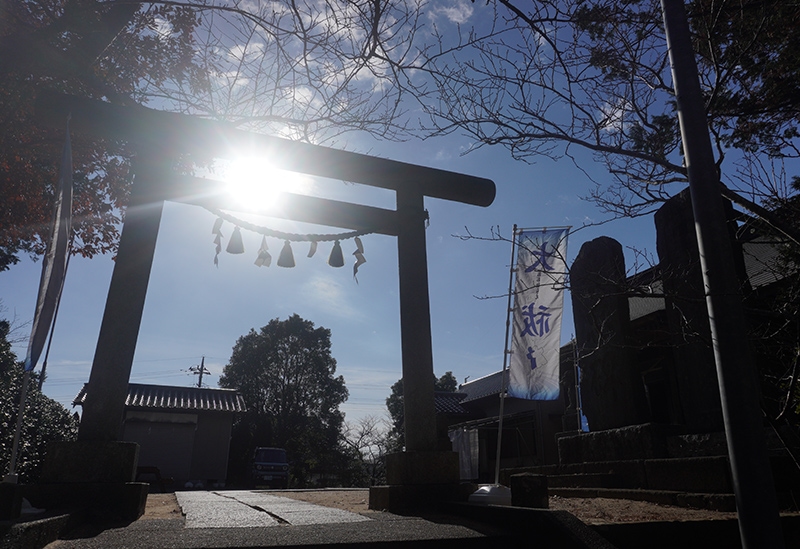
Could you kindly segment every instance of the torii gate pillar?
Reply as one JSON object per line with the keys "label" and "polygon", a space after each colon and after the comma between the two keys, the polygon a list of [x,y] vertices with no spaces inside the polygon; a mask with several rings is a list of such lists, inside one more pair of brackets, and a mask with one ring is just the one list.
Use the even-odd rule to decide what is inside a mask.
{"label": "torii gate pillar", "polygon": [[398,255],[402,366],[404,390],[405,445],[408,452],[430,452],[436,450],[436,436],[431,329],[425,229],[426,217],[422,193],[412,185],[407,189],[397,191],[397,208],[400,224],[398,239]]}

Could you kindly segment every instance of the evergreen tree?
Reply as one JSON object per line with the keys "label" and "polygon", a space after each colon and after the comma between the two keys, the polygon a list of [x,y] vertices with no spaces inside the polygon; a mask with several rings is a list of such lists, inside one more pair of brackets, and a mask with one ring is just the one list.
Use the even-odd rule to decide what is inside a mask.
{"label": "evergreen tree", "polygon": [[[388,436],[389,440],[390,451],[401,451],[404,445],[404,409],[403,386],[403,380],[401,379],[392,385],[390,395],[386,400],[386,405],[390,415],[392,427]],[[445,392],[456,392],[458,387],[458,381],[450,370],[438,378],[433,375],[434,390]]]}
{"label": "evergreen tree", "polygon": [[246,401],[247,411],[235,424],[231,450],[232,479],[243,480],[254,448],[261,446],[283,447],[287,450],[293,485],[305,486],[310,482],[312,474],[326,476],[339,475],[347,466],[341,443],[345,415],[338,408],[349,397],[343,377],[335,375],[337,362],[331,355],[330,330],[319,327],[295,314],[285,320],[274,319],[258,331],[253,330],[236,341],[232,355],[219,380],[219,386],[238,390]]}
{"label": "evergreen tree", "polygon": [[[16,471],[21,483],[32,483],[38,479],[48,446],[51,442],[76,440],[79,420],[59,403],[42,394],[38,389],[38,374],[32,373],[29,383],[18,454]],[[0,320],[0,466],[3,474],[8,473],[24,374],[22,361],[18,362],[8,339],[10,325],[6,320]]]}

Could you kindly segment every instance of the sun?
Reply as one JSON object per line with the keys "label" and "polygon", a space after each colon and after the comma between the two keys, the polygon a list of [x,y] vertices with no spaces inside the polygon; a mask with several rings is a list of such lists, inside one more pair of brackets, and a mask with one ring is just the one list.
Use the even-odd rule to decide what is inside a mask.
{"label": "sun", "polygon": [[227,191],[238,205],[261,209],[279,206],[283,194],[287,192],[304,193],[309,186],[309,182],[299,174],[282,170],[274,167],[266,157],[242,156],[231,161],[223,169]]}

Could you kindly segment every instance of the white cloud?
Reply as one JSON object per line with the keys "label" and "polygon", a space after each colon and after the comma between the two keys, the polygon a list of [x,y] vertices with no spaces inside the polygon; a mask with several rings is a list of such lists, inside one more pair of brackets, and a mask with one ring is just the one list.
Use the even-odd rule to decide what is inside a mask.
{"label": "white cloud", "polygon": [[443,149],[439,149],[436,153],[435,157],[436,161],[446,161],[450,160],[454,157],[453,156],[449,151]]}
{"label": "white cloud", "polygon": [[155,26],[154,31],[160,39],[166,39],[170,37],[173,32],[173,28],[170,22],[163,18],[158,16],[154,18]]}
{"label": "white cloud", "polygon": [[432,14],[434,19],[438,18],[443,16],[452,23],[459,24],[466,23],[472,15],[474,10],[472,5],[464,2],[459,2],[446,6],[433,8]]}
{"label": "white cloud", "polygon": [[606,103],[601,110],[602,114],[601,123],[601,127],[610,133],[615,133],[624,129],[624,127],[628,104],[626,100],[620,99],[616,104]]}
{"label": "white cloud", "polygon": [[[349,302],[343,287],[337,280],[320,275],[316,275],[307,283],[304,293],[307,300],[326,312],[331,313],[344,318],[354,318],[360,315],[359,311]],[[316,253],[325,253],[321,250]]]}
{"label": "white cloud", "polygon": [[251,42],[247,44],[235,45],[228,50],[228,55],[233,59],[237,61],[252,61],[264,55],[266,48],[265,44],[260,42]]}

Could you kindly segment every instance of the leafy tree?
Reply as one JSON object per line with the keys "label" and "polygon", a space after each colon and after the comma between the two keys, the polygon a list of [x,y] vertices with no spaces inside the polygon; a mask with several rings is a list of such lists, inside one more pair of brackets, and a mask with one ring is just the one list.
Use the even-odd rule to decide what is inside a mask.
{"label": "leafy tree", "polygon": [[[391,386],[391,391],[390,395],[386,400],[386,404],[392,424],[389,434],[390,442],[389,444],[391,451],[400,451],[404,445],[404,409],[403,386],[403,380],[401,379]],[[433,375],[434,390],[445,392],[456,392],[458,387],[458,381],[450,370],[438,378]]]}
{"label": "leafy tree", "polygon": [[256,446],[282,447],[287,449],[293,481],[296,485],[308,485],[312,474],[338,474],[347,465],[340,444],[344,415],[338,408],[348,397],[343,376],[335,376],[336,362],[330,352],[330,330],[319,327],[295,314],[285,320],[274,319],[258,331],[252,330],[238,340],[219,380],[219,386],[238,390],[246,401],[247,411],[234,426],[231,463],[240,469],[231,476],[241,480]]}
{"label": "leafy tree", "polygon": [[[0,271],[18,261],[19,253],[42,254],[49,230],[58,161],[64,133],[40,126],[33,117],[33,104],[39,90],[44,88],[127,104],[143,100],[136,90],[142,80],[159,84],[170,78],[186,81],[187,88],[198,89],[197,66],[192,63],[192,34],[198,24],[186,10],[178,7],[146,8],[139,4],[109,3],[84,0],[46,0],[42,2],[3,2],[0,6],[0,111],[3,122],[0,141]],[[122,143],[95,143],[75,134],[73,141],[74,181],[73,218],[75,237],[73,251],[88,257],[113,250],[118,239],[119,209],[127,200],[130,150]],[[153,33],[160,20],[174,28],[174,36],[163,40]]]}
{"label": "leafy tree", "polygon": [[[399,87],[391,85],[397,67],[414,64],[415,50],[411,47],[419,15],[419,5],[398,0],[311,2],[252,2],[219,0],[201,1],[112,2],[97,0],[47,0],[0,2],[0,186],[0,272],[18,261],[19,253],[42,254],[52,211],[53,185],[64,132],[42,127],[33,116],[33,105],[39,91],[46,88],[123,105],[150,104],[158,108],[228,121],[241,128],[318,142],[331,141],[344,131],[359,130],[391,138],[403,129]],[[73,135],[75,182],[74,214],[75,232],[74,252],[88,257],[116,250],[118,227],[128,198],[132,148],[126,143],[93,140],[81,135]]]}
{"label": "leafy tree", "polygon": [[[78,419],[59,403],[45,396],[37,388],[36,375],[34,372],[29,383],[19,448],[16,471],[22,483],[35,482],[39,476],[48,445],[52,442],[73,440],[77,437]],[[5,474],[9,467],[24,372],[22,362],[17,362],[16,357],[7,338],[11,327],[6,320],[0,320],[0,466]]]}

